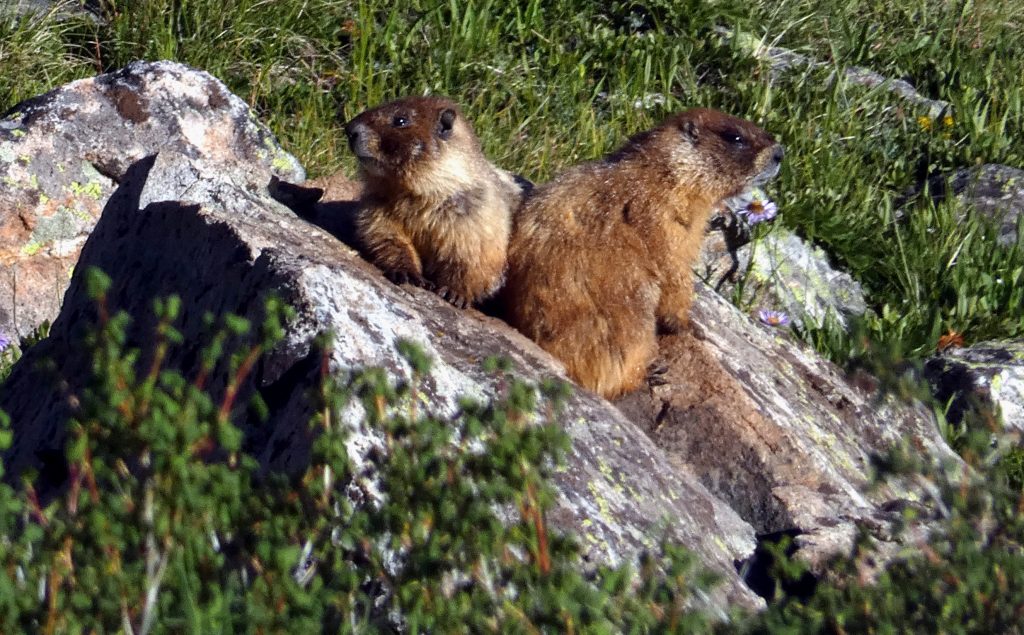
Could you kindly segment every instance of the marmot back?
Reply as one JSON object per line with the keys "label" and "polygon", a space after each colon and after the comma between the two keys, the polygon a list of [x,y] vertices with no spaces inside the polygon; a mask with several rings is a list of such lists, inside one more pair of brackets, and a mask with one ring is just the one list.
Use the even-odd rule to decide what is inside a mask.
{"label": "marmot back", "polygon": [[363,187],[356,223],[357,237],[369,258],[395,283],[409,282],[435,291],[461,308],[489,297],[498,289],[503,279],[512,212],[521,199],[521,190],[512,176],[492,165],[483,155],[479,141],[453,101],[438,97],[417,97],[398,100],[361,113],[345,126],[350,147],[359,161]]}
{"label": "marmot back", "polygon": [[563,362],[574,381],[611,399],[639,386],[657,352],[656,327],[674,331],[686,324],[693,293],[693,266],[711,209],[720,201],[771,179],[778,172],[783,148],[755,124],[712,110],[696,109],[674,115],[655,128],[632,138],[619,150],[598,161],[577,166],[535,190],[518,211],[510,244],[507,283],[499,298],[505,319]]}

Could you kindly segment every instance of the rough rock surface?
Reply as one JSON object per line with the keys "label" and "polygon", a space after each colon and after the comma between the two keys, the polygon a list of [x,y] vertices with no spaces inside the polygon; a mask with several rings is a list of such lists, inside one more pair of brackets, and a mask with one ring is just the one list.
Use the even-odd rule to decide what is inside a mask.
{"label": "rough rock surface", "polygon": [[959,170],[952,174],[932,179],[929,184],[930,194],[937,200],[954,194],[965,215],[975,213],[995,223],[998,229],[996,243],[1005,247],[1015,244],[1017,240],[1017,225],[1024,209],[1024,170],[999,164],[986,164]]}
{"label": "rough rock surface", "polygon": [[959,463],[941,437],[933,417],[924,407],[882,400],[851,385],[834,366],[803,346],[772,334],[771,329],[758,324],[701,284],[691,315],[693,329],[662,338],[659,364],[668,368],[661,385],[623,398],[618,405],[632,419],[643,426],[680,469],[697,475],[708,488],[725,500],[762,535],[788,531],[796,533],[799,553],[813,565],[821,565],[828,554],[849,548],[859,526],[868,529],[884,540],[901,507],[921,499],[921,493],[895,482],[867,493],[872,454],[882,455],[895,444],[907,444],[914,451],[942,462]]}
{"label": "rough rock surface", "polygon": [[1024,433],[1024,340],[979,342],[965,348],[951,348],[927,361],[924,368],[925,375],[932,385],[936,397],[942,402],[951,401],[947,419],[958,424],[967,409],[978,406],[990,407],[1001,413],[1004,426],[1009,430]]}
{"label": "rough rock surface", "polygon": [[[848,273],[835,269],[822,249],[811,245],[787,229],[777,226],[770,234],[736,249],[737,268],[734,279],[741,282],[742,291],[739,304],[757,309],[763,308],[785,311],[798,326],[805,321],[817,327],[822,327],[830,316],[844,326],[848,317],[862,315],[867,308],[862,288]],[[722,232],[714,231],[707,234],[696,269],[696,274],[728,298],[738,285],[726,276],[734,264]]]}
{"label": "rough rock surface", "polygon": [[20,104],[0,118],[0,333],[27,335],[38,323],[55,318],[80,250],[112,191],[131,163],[157,151],[173,150],[195,157],[237,162],[245,167],[242,183],[250,187],[265,186],[271,174],[297,182],[305,178],[302,168],[292,156],[282,150],[270,132],[253,117],[247,105],[210,74],[171,62],[134,63],[119,71],[75,82]]}
{"label": "rough rock surface", "polygon": [[[85,295],[83,270],[98,265],[114,279],[108,303],[140,317],[149,314],[153,298],[176,292],[183,298],[181,330],[192,349],[200,345],[204,312],[234,313],[257,319],[263,295],[276,292],[300,312],[284,343],[253,375],[253,388],[260,390],[272,414],[249,438],[249,446],[266,465],[285,470],[298,469],[308,458],[307,422],[310,412],[306,395],[319,363],[310,347],[313,336],[328,329],[339,335],[330,365],[339,372],[355,367],[381,366],[400,376],[409,372],[394,346],[399,337],[420,343],[436,360],[432,378],[424,387],[426,402],[442,411],[453,411],[458,395],[485,397],[495,391],[500,378],[484,371],[481,362],[492,353],[510,356],[519,375],[535,379],[563,374],[559,366],[530,342],[495,319],[455,309],[429,292],[393,285],[342,242],[299,218],[265,194],[238,184],[241,169],[165,150],[150,167],[142,161],[108,203],[101,220],[87,242],[61,312],[48,339],[25,354],[0,392],[0,407],[12,415],[15,440],[4,461],[12,473],[59,458],[67,406],[51,377],[38,370],[39,359],[60,359],[65,394],[79,391],[86,362],[75,342],[95,311]],[[611,405],[588,392],[573,392],[561,422],[574,441],[567,467],[555,476],[561,500],[550,521],[579,533],[592,561],[617,561],[657,542],[662,521],[670,521],[672,534],[727,580],[712,594],[713,605],[757,606],[761,602],[738,578],[733,563],[750,555],[755,545],[753,528],[689,474],[675,472],[663,453]],[[374,430],[356,430],[349,447],[357,459],[375,442]],[[144,341],[151,323],[143,318],[134,330],[135,341]],[[176,362],[188,367],[189,349],[178,354]],[[355,410],[347,415],[355,428],[361,419]]]}

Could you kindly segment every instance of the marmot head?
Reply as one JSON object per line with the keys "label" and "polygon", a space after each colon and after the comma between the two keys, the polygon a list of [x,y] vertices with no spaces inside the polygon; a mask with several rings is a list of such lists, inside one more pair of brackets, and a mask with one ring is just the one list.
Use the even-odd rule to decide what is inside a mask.
{"label": "marmot head", "polygon": [[346,124],[345,131],[351,149],[359,161],[361,173],[370,189],[379,188],[409,192],[421,196],[446,196],[462,190],[475,182],[473,171],[478,157],[482,156],[480,145],[472,129],[454,102],[443,97],[411,97],[397,100],[362,113]]}
{"label": "marmot head", "polygon": [[671,116],[655,128],[633,138],[614,157],[620,160],[630,157],[653,161],[666,166],[682,181],[696,182],[712,199],[719,200],[736,195],[754,186],[761,185],[777,175],[784,153],[783,148],[766,132],[751,122],[709,109],[692,109]]}

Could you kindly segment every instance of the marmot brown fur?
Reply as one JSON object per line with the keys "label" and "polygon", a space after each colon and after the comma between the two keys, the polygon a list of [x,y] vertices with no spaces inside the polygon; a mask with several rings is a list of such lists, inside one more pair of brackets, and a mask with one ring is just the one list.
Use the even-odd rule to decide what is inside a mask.
{"label": "marmot brown fur", "polygon": [[692,266],[696,258],[710,212],[720,201],[771,179],[778,171],[784,150],[768,134],[750,122],[712,110],[696,109],[673,115],[657,127],[633,137],[622,148],[603,159],[572,168],[544,186],[539,186],[518,211],[509,249],[507,283],[499,298],[505,319],[564,363],[571,378],[610,399],[640,386],[657,351],[657,326],[673,331],[686,324],[694,290]]}
{"label": "marmot brown fur", "polygon": [[395,283],[409,282],[432,290],[460,308],[481,301],[494,293],[503,282],[512,211],[518,206],[522,190],[511,175],[493,166],[484,156],[477,137],[455,103],[441,97],[418,97],[401,99],[361,113],[346,125],[349,146],[359,161],[363,187],[355,223],[357,237],[368,257]]}

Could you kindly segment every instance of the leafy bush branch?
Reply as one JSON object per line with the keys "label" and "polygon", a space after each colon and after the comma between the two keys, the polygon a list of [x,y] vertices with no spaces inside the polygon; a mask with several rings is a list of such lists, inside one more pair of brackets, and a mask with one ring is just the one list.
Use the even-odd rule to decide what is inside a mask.
{"label": "leafy bush branch", "polygon": [[[418,387],[430,371],[430,361],[415,345],[403,341],[398,349],[411,368],[410,379],[396,382],[379,369],[355,370],[341,382],[330,371],[331,339],[320,338],[321,379],[310,395],[318,405],[309,429],[315,436],[309,464],[299,475],[267,472],[245,451],[239,398],[256,361],[280,342],[292,311],[275,299],[266,302],[264,323],[257,329],[238,316],[221,320],[190,374],[168,366],[169,350],[184,343],[174,324],[182,307],[175,297],[155,302],[156,328],[147,354],[128,345],[128,316],[107,306],[108,278],[93,270],[88,283],[100,319],[83,343],[93,359],[90,376],[81,394],[67,395],[76,405],[69,427],[66,485],[58,492],[36,492],[34,475],[24,475],[20,488],[0,485],[0,630],[7,632],[368,632],[399,629],[410,632],[501,632],[661,630],[687,632],[708,628],[706,616],[690,607],[692,587],[707,587],[714,579],[696,571],[693,557],[673,545],[641,559],[638,577],[630,567],[584,570],[577,541],[549,526],[545,518],[555,501],[549,477],[570,444],[556,423],[564,385],[533,386],[513,378],[504,362],[492,360],[489,367],[498,379],[498,396],[487,404],[463,399],[456,414],[445,417],[423,406]],[[362,462],[352,459],[346,445],[350,427],[341,414],[356,408],[365,413],[362,425],[380,440]],[[226,382],[212,381],[223,370]]]}

